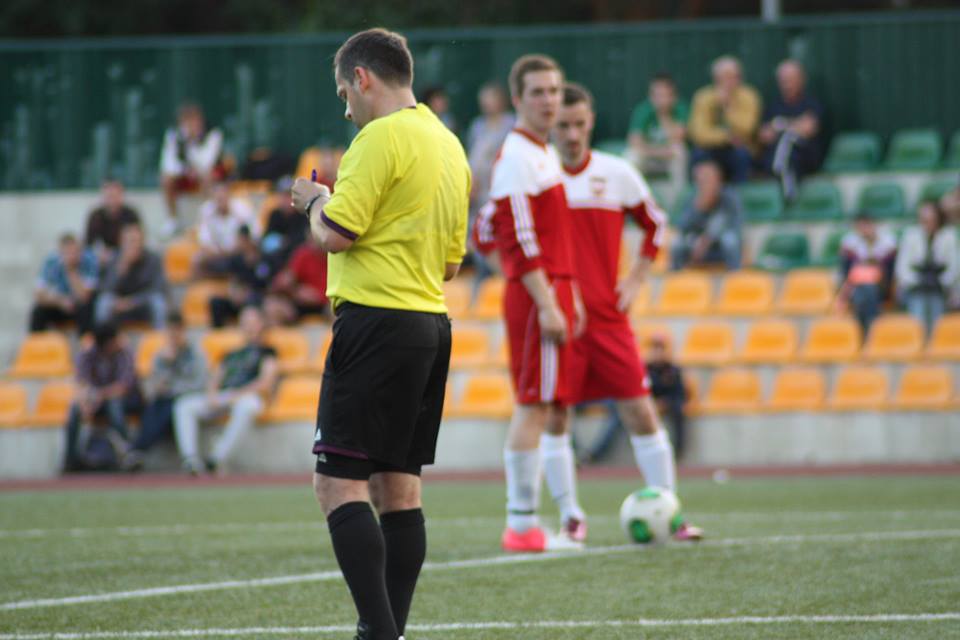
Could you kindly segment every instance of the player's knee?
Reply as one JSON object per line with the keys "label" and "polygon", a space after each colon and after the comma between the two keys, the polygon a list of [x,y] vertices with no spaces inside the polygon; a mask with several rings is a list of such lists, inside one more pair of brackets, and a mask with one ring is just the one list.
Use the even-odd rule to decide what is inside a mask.
{"label": "player's knee", "polygon": [[568,413],[566,409],[555,409],[550,412],[546,422],[545,431],[552,435],[562,435],[568,432],[570,422]]}
{"label": "player's knee", "polygon": [[381,514],[396,511],[400,511],[420,508],[421,502],[420,481],[418,477],[407,474],[375,474],[370,481],[370,493],[373,503]]}
{"label": "player's knee", "polygon": [[618,403],[617,408],[621,419],[629,432],[639,435],[649,435],[655,433],[659,428],[659,419],[655,408],[649,397]]}

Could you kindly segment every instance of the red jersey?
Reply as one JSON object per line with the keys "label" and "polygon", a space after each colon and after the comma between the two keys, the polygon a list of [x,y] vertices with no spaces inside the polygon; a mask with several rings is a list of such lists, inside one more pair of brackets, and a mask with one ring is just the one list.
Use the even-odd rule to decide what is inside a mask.
{"label": "red jersey", "polygon": [[616,290],[620,252],[625,216],[631,215],[644,232],[640,255],[654,260],[663,241],[666,228],[666,216],[656,203],[646,182],[637,170],[625,160],[603,152],[591,151],[581,166],[572,168],[564,167],[563,178],[576,246],[575,272],[587,312],[589,326],[599,328],[628,324],[627,316],[617,309],[618,296]]}
{"label": "red jersey", "polygon": [[485,253],[498,249],[503,275],[509,280],[515,280],[538,268],[542,268],[548,276],[568,278],[573,275],[570,220],[564,191],[562,171],[556,151],[526,131],[515,129],[506,138],[493,168],[489,203],[480,210],[474,229],[474,239],[478,248]]}
{"label": "red jersey", "polygon": [[326,295],[327,275],[327,253],[321,249],[312,246],[308,243],[303,243],[292,255],[288,267],[294,275],[297,282],[308,286],[316,291],[318,296],[318,303],[325,304],[328,300]]}

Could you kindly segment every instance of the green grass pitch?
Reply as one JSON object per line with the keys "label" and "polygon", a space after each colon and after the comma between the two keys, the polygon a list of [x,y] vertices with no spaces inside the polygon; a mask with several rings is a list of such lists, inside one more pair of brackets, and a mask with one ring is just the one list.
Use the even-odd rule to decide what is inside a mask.
{"label": "green grass pitch", "polygon": [[[425,493],[429,541],[428,562],[415,599],[407,638],[569,639],[644,638],[960,638],[960,480],[957,476],[734,478],[726,485],[695,479],[683,480],[679,492],[689,519],[707,529],[708,540],[698,546],[626,547],[615,517],[620,502],[638,481],[598,479],[581,482],[581,495],[590,515],[589,553],[501,561],[498,541],[503,522],[502,482],[428,482]],[[186,638],[351,638],[355,615],[344,584],[338,578],[329,540],[309,486],[281,486],[0,493],[0,639]],[[547,506],[546,522],[556,525],[552,506]]]}

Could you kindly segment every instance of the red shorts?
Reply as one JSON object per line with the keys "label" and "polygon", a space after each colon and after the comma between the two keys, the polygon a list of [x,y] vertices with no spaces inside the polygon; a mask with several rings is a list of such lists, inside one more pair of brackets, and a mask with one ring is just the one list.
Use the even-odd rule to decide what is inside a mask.
{"label": "red shorts", "polygon": [[[510,370],[518,404],[545,404],[570,405],[571,399],[568,371],[572,356],[571,341],[561,344],[553,341],[541,339],[537,308],[522,282],[518,280],[509,280],[504,295],[504,312],[510,359]],[[560,308],[567,318],[568,331],[572,332],[574,321],[573,295],[570,279],[558,279],[552,282]]]}
{"label": "red shorts", "polygon": [[634,335],[628,324],[622,327],[601,328],[590,328],[572,344],[573,358],[570,375],[573,404],[602,399],[629,399],[650,395],[650,383],[645,366],[639,355]]}

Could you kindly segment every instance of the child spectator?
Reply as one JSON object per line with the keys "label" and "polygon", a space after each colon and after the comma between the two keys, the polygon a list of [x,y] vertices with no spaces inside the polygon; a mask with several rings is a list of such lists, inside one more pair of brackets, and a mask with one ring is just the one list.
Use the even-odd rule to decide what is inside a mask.
{"label": "child spectator", "polygon": [[890,298],[897,249],[895,237],[888,229],[879,229],[873,217],[867,212],[861,212],[855,217],[853,229],[844,236],[841,243],[841,259],[840,272],[842,285],[838,297],[841,306],[851,306],[865,334],[874,320],[879,314],[882,303]]}
{"label": "child spectator", "polygon": [[646,365],[651,384],[651,393],[661,415],[665,417],[670,430],[677,460],[682,459],[685,447],[686,413],[685,407],[688,400],[688,395],[682,370],[670,359],[666,338],[660,336],[652,336],[649,342]]}
{"label": "child spectator", "polygon": [[722,171],[717,163],[710,161],[703,161],[694,166],[695,196],[682,215],[678,227],[679,235],[672,248],[673,269],[679,269],[713,263],[722,263],[732,270],[739,268],[741,260],[742,213],[740,200],[735,191],[724,186]]}
{"label": "child spectator", "polygon": [[145,248],[142,227],[138,224],[129,224],[122,229],[119,252],[107,269],[96,304],[95,320],[99,324],[108,322],[149,321],[154,328],[163,328],[167,310],[167,287],[162,259],[155,253]]}
{"label": "child spectator", "polygon": [[47,257],[44,263],[36,286],[34,303],[30,319],[30,331],[43,331],[61,322],[75,321],[80,334],[90,331],[93,315],[93,297],[97,284],[98,265],[94,252],[84,250],[73,234],[65,234],[60,237],[58,250]]}
{"label": "child spectator", "polygon": [[686,183],[688,164],[688,152],[685,140],[689,108],[686,102],[678,99],[676,84],[668,73],[658,73],[649,82],[648,99],[636,106],[629,122],[628,143],[631,159],[640,171],[646,174],[667,174],[674,194],[679,194]]}

